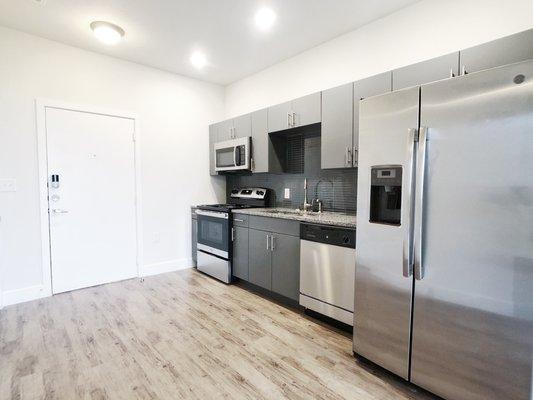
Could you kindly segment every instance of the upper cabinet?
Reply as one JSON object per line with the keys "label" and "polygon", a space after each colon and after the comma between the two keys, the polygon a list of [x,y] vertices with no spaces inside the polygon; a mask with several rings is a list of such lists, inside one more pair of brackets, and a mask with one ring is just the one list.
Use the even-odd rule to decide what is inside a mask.
{"label": "upper cabinet", "polygon": [[359,132],[359,103],[362,99],[390,92],[392,91],[392,71],[379,74],[358,81],[354,83],[354,105],[353,124],[354,128],[353,137],[352,163],[353,167],[357,167],[358,163],[359,145],[358,146]]}
{"label": "upper cabinet", "polygon": [[359,101],[364,98],[386,93],[391,91],[391,71],[331,89],[322,92],[321,162],[321,169],[357,167],[359,126]]}
{"label": "upper cabinet", "polygon": [[341,86],[326,90],[322,92],[322,115],[321,138],[321,169],[336,168],[344,168],[353,166],[350,154],[352,150],[353,142],[353,83],[349,83]]}
{"label": "upper cabinet", "polygon": [[217,138],[217,142],[229,140],[249,136],[251,136],[251,114],[247,114],[238,117],[220,122],[214,125],[216,130]]}
{"label": "upper cabinet", "polygon": [[251,115],[252,139],[252,172],[256,173],[269,172],[269,155],[271,151],[267,123],[267,108],[253,112]]}
{"label": "upper cabinet", "polygon": [[393,90],[397,90],[405,88],[424,84],[456,76],[458,76],[459,68],[459,51],[446,55],[404,67],[393,71]]}
{"label": "upper cabinet", "polygon": [[487,43],[463,50],[460,53],[461,74],[474,72],[499,66],[518,62],[533,59],[533,30],[529,30]]}
{"label": "upper cabinet", "polygon": [[321,92],[319,92],[287,102],[273,106],[268,108],[268,132],[274,132],[312,124],[321,122]]}

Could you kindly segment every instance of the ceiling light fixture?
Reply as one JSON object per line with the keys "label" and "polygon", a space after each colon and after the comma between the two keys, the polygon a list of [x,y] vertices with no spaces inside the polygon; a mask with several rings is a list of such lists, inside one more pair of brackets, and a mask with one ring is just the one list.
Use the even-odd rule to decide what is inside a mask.
{"label": "ceiling light fixture", "polygon": [[264,7],[258,10],[255,15],[255,21],[256,25],[260,30],[265,31],[272,27],[276,19],[276,15],[272,9]]}
{"label": "ceiling light fixture", "polygon": [[196,51],[191,55],[190,60],[191,64],[195,67],[199,69],[201,69],[207,65],[207,59],[204,53],[203,53],[199,51]]}
{"label": "ceiling light fixture", "polygon": [[94,34],[98,40],[105,44],[110,45],[114,45],[118,43],[122,38],[125,34],[125,31],[120,27],[114,24],[108,22],[102,21],[93,21],[90,26]]}

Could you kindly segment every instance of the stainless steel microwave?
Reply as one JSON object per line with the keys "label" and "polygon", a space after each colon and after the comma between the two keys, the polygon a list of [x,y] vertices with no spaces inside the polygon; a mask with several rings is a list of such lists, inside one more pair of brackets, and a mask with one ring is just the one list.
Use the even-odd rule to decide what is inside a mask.
{"label": "stainless steel microwave", "polygon": [[250,170],[251,165],[251,137],[244,137],[221,142],[219,142],[214,144],[214,149],[215,171],[220,172],[229,171]]}

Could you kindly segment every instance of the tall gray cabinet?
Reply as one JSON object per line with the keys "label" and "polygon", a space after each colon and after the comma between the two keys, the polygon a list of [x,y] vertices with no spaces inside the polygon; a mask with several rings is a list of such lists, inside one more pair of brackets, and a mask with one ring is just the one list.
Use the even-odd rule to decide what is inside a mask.
{"label": "tall gray cabinet", "polygon": [[359,101],[363,98],[385,93],[391,92],[391,72],[387,72],[324,91],[322,96],[321,165],[322,169],[337,168],[357,167],[359,124]]}

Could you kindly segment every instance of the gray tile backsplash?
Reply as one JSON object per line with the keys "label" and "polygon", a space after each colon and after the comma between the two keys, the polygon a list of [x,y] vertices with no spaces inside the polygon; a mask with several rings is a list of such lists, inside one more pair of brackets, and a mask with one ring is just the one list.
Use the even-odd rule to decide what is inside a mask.
{"label": "gray tile backsplash", "polygon": [[[290,155],[289,160],[290,171],[303,171],[303,173],[284,173],[278,174],[264,173],[231,175],[227,175],[227,195],[229,196],[231,189],[245,187],[265,187],[273,190],[274,197],[273,202],[276,206],[294,208],[301,206],[304,200],[304,178],[308,178],[308,201],[317,198],[322,199],[324,206],[324,210],[351,213],[356,213],[356,203],[357,169],[320,170],[320,136],[301,137],[301,151],[289,145],[287,151]],[[289,201],[283,198],[285,188],[290,188],[290,197]],[[288,143],[298,143],[298,138],[295,138]]]}

